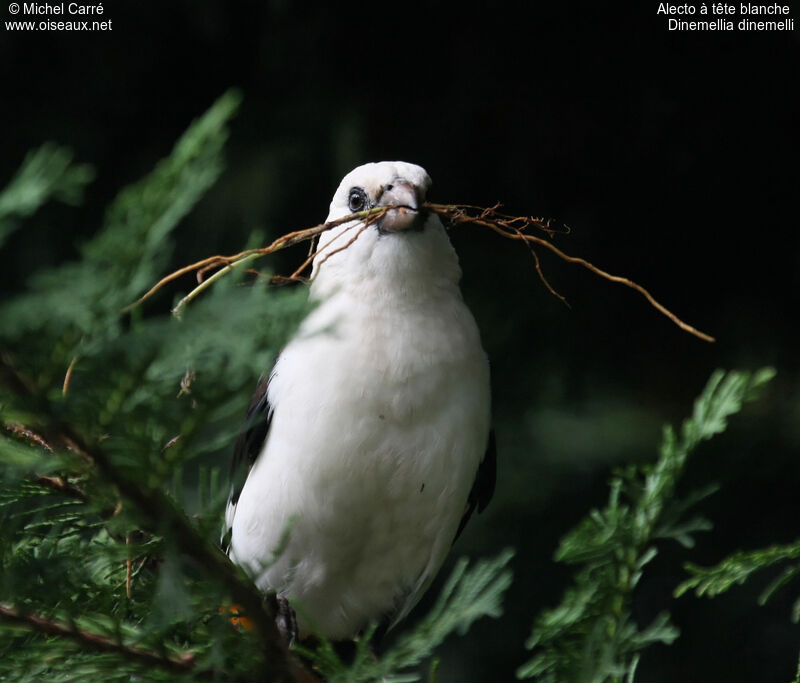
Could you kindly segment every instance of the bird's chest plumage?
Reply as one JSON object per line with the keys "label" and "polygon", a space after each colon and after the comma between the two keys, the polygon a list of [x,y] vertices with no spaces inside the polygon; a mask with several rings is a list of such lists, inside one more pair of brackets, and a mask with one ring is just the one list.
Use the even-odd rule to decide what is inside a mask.
{"label": "bird's chest plumage", "polygon": [[[249,568],[261,586],[274,588],[295,598],[327,636],[347,637],[381,611],[390,612],[435,574],[453,538],[485,446],[489,418],[488,367],[472,317],[459,298],[410,307],[360,308],[356,302],[340,301],[320,306],[309,318],[277,362],[268,391],[274,410],[269,436],[240,496],[232,538],[235,559]],[[288,528],[289,543],[274,563],[272,553]]]}

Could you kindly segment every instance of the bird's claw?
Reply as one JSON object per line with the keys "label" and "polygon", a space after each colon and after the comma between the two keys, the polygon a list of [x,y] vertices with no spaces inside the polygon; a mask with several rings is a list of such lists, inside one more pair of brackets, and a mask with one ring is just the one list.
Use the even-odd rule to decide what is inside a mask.
{"label": "bird's claw", "polygon": [[275,597],[276,606],[275,623],[287,647],[291,647],[298,639],[298,628],[296,614],[286,597],[277,595]]}

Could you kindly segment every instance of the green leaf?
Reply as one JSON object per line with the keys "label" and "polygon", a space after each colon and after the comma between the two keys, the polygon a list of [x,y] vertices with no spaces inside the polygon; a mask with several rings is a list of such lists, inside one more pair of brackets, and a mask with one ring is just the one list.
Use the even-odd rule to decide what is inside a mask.
{"label": "green leaf", "polygon": [[421,673],[407,671],[421,664],[453,631],[463,635],[476,620],[487,616],[498,618],[502,613],[502,599],[512,580],[512,575],[507,566],[514,554],[512,550],[506,550],[493,559],[480,561],[470,568],[466,559],[459,559],[444,586],[434,606],[412,631],[399,637],[392,647],[377,660],[369,652],[369,641],[375,631],[374,625],[358,642],[355,659],[351,667],[345,667],[336,655],[330,643],[323,642],[323,646],[314,652],[299,648],[302,654],[313,661],[327,680],[339,683],[354,683],[379,680],[396,682],[421,680]]}
{"label": "green leaf", "polygon": [[67,148],[51,143],[46,143],[37,149],[29,152],[18,171],[0,195],[0,248],[11,233],[22,224],[18,219],[30,216],[49,200],[54,199],[70,205],[77,205],[82,201],[84,187],[94,179],[94,170],[90,165],[72,163],[72,152]]}
{"label": "green leaf", "polygon": [[542,682],[579,681],[583,683],[603,683],[607,681],[632,681],[642,652],[653,644],[671,644],[678,636],[678,631],[670,622],[668,612],[662,612],[649,626],[641,627],[633,619],[631,607],[635,590],[647,565],[656,556],[658,539],[671,538],[686,547],[693,547],[693,533],[709,530],[711,524],[700,516],[685,517],[688,510],[715,489],[705,489],[682,500],[676,498],[675,491],[688,457],[700,442],[725,430],[728,418],[757,396],[759,390],[774,374],[773,370],[765,369],[755,373],[715,371],[695,403],[692,416],[683,423],[679,436],[670,426],[665,426],[657,460],[653,465],[623,469],[611,479],[608,501],[604,508],[590,511],[576,527],[562,538],[555,556],[556,561],[578,566],[572,585],[565,592],[560,604],[538,615],[526,645],[535,655],[517,671],[518,678],[534,678]]}
{"label": "green leaf", "polygon": [[[694,590],[697,596],[713,597],[729,590],[732,586],[742,584],[754,573],[787,560],[800,558],[800,539],[792,544],[781,546],[775,546],[748,552],[737,552],[724,559],[716,566],[705,568],[687,562],[685,567],[693,576],[682,583],[675,589],[675,596],[679,597],[689,590]],[[787,569],[787,575],[780,577],[761,595],[764,602],[776,591],[800,572],[800,567],[793,565]]]}

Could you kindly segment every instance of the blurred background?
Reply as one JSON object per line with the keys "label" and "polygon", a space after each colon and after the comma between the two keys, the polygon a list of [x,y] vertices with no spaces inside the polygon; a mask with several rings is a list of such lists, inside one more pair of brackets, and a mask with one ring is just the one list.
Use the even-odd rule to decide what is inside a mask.
{"label": "blurred background", "polygon": [[[105,207],[120,188],[144,175],[170,148],[187,124],[232,85],[245,95],[228,144],[228,171],[177,231],[176,267],[212,254],[237,252],[255,229],[266,239],[323,221],[332,192],[345,172],[366,160],[401,159],[424,165],[434,179],[432,201],[490,205],[500,200],[508,213],[551,217],[572,229],[554,240],[561,249],[642,284],[683,319],[718,339],[711,345],[682,332],[635,293],[541,252],[546,277],[571,305],[567,307],[542,286],[527,249],[477,228],[459,227],[450,233],[463,265],[463,291],[478,320],[492,365],[499,468],[497,496],[487,512],[473,520],[452,555],[489,556],[510,545],[516,548],[515,579],[502,620],[482,622],[443,649],[438,681],[513,680],[534,615],[557,602],[570,570],[551,561],[559,538],[590,508],[605,503],[609,473],[616,464],[654,460],[662,424],[682,420],[713,369],[775,366],[779,372],[763,399],[734,420],[727,433],[701,448],[691,463],[684,491],[717,481],[722,489],[701,506],[714,525],[692,551],[665,545],[638,592],[636,609],[643,622],[669,608],[682,635],[674,645],[646,651],[636,681],[786,681],[796,671],[800,628],[789,619],[796,586],[759,608],[756,599],[771,575],[710,601],[670,595],[684,576],[682,562],[715,563],[732,551],[792,541],[798,536],[800,467],[800,239],[798,235],[798,33],[670,32],[655,2],[615,8],[587,2],[494,5],[479,2],[343,6],[282,1],[118,2],[103,5],[111,32],[14,32],[0,27],[0,186],[5,185],[29,149],[49,140],[68,145],[98,172],[81,210],[51,203],[8,241],[0,271],[2,295],[22,289],[29,273],[76,257],[78,245],[99,228]],[[289,274],[305,252],[302,246],[271,261],[275,270]]]}

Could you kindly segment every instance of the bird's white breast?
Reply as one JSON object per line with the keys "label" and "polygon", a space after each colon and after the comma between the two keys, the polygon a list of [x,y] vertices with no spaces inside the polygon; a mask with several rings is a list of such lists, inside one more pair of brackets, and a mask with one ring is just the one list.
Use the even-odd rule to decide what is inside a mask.
{"label": "bird's white breast", "polygon": [[[407,611],[414,604],[443,561],[453,539],[486,444],[489,425],[489,368],[473,318],[454,285],[411,292],[365,291],[355,297],[348,289],[328,297],[315,309],[280,356],[270,381],[269,398],[274,410],[269,435],[240,495],[232,532],[231,557],[248,569],[262,589],[273,588],[295,600],[301,627],[312,628],[332,638],[351,637],[371,619],[394,610]],[[276,561],[273,554],[288,529],[288,543]]]}

